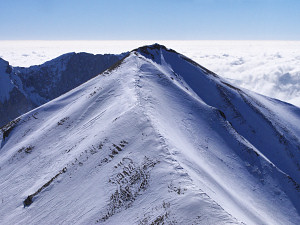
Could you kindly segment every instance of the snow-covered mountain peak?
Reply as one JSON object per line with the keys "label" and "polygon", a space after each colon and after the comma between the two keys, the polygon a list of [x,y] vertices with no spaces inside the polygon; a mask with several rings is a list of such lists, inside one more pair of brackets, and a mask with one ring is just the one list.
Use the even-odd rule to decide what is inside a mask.
{"label": "snow-covered mountain peak", "polygon": [[204,73],[208,75],[212,75],[216,77],[218,77],[215,73],[203,67],[194,61],[187,57],[179,53],[172,49],[169,49],[163,45],[161,45],[157,43],[156,43],[152,45],[143,46],[136,49],[132,50],[132,52],[137,52],[159,64],[162,64],[166,65],[166,64],[169,60],[178,62],[182,65],[183,61],[193,65],[194,66],[200,68]]}
{"label": "snow-covered mountain peak", "polygon": [[300,111],[297,107],[236,87],[180,54],[159,45],[152,45],[135,50],[101,74],[74,89],[7,124],[1,131],[0,170],[0,190],[3,207],[0,211],[0,220],[8,223],[58,224],[214,224],[300,224],[299,128],[295,125],[300,124]]}
{"label": "snow-covered mountain peak", "polygon": [[161,45],[157,43],[154,43],[156,44],[143,46],[133,50],[130,52],[137,52],[144,56],[145,57],[150,59],[159,64],[161,64],[161,61],[163,56],[166,52],[173,53],[179,56],[180,54],[175,51],[171,49],[166,48],[164,45]]}

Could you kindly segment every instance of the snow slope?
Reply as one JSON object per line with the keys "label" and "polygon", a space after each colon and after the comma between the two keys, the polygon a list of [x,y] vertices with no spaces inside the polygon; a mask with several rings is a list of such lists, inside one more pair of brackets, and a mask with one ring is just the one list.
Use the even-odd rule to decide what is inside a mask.
{"label": "snow slope", "polygon": [[41,65],[28,67],[29,68],[19,67],[12,67],[5,61],[0,58],[0,127],[15,118],[65,93],[92,78],[105,70],[124,57],[126,53],[118,55],[112,55],[108,54],[102,55],[96,55],[85,53],[68,53],[56,58]]}
{"label": "snow slope", "polygon": [[0,189],[1,197],[0,224],[177,224],[300,224],[299,145],[300,130],[297,125],[300,121],[300,109],[292,105],[259,95],[236,87],[177,52],[156,44],[135,49],[116,65],[82,85],[11,122],[2,129],[0,156]]}

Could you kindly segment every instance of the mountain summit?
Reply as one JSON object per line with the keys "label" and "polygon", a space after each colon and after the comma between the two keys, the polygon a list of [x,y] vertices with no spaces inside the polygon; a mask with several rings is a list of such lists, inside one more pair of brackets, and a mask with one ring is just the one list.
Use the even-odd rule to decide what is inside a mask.
{"label": "mountain summit", "polygon": [[2,200],[0,214],[0,221],[5,224],[180,224],[300,224],[300,127],[300,109],[292,105],[239,88],[182,55],[161,45],[156,44],[136,49],[116,64],[86,83],[14,120],[1,129],[0,168],[0,191]]}

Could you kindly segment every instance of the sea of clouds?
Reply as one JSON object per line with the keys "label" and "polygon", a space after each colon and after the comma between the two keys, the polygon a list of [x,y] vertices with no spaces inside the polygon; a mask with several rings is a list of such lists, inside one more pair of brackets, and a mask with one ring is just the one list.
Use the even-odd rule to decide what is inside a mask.
{"label": "sea of clouds", "polygon": [[291,103],[300,107],[300,41],[152,41],[147,41],[0,41],[0,57],[8,61],[13,66],[27,66],[40,64],[46,61],[68,52],[87,52],[97,54],[126,52],[146,44],[160,43],[181,53],[189,57],[203,66],[216,73],[231,80],[232,83],[259,93]]}

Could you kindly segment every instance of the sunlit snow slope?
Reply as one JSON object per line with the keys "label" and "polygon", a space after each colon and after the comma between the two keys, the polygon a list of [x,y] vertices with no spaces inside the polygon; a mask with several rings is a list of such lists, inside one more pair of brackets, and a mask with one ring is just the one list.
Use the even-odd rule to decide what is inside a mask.
{"label": "sunlit snow slope", "polygon": [[60,97],[14,120],[2,129],[0,156],[0,224],[6,224],[228,224],[300,224],[300,141],[300,109],[292,105],[259,95],[233,86],[225,80],[178,53],[156,44],[134,50],[118,64],[84,84]]}

